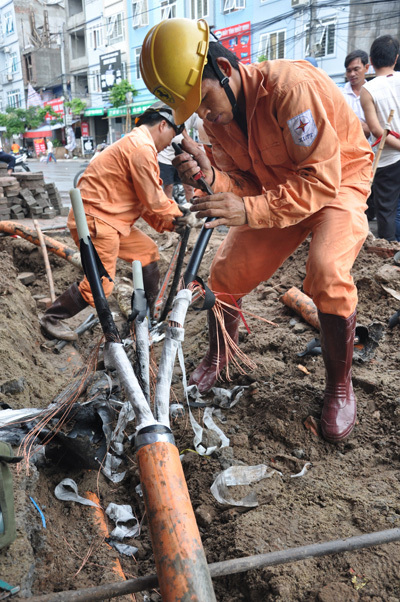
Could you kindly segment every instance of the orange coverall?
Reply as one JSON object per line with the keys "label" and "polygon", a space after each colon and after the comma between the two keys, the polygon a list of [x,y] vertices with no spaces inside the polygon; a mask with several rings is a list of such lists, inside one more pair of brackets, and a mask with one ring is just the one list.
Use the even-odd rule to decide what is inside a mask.
{"label": "orange coverall", "polygon": [[[215,292],[232,294],[236,298],[240,298],[268,279],[308,236],[312,234],[303,288],[321,312],[348,317],[354,312],[357,302],[357,292],[350,271],[368,232],[365,210],[370,187],[373,154],[356,117],[338,88],[324,72],[305,61],[274,60],[256,65],[239,66],[246,103],[248,140],[234,120],[225,127],[203,122],[211,142],[215,161],[220,170],[215,173],[214,192],[231,191],[243,198],[249,225],[231,228],[212,262],[209,284]],[[221,299],[231,302],[229,296],[221,295]]]}
{"label": "orange coverall", "polygon": [[[177,204],[166,196],[163,190],[157,158],[157,150],[149,130],[143,124],[106,149],[88,165],[79,183],[81,193],[91,239],[101,260],[110,277],[114,279],[118,257],[130,263],[134,260],[138,260],[145,266],[159,259],[158,246],[133,224],[141,217],[158,232],[174,230],[173,219],[181,214]],[[79,287],[82,296],[90,305],[94,305],[89,283],[85,276]],[[79,240],[72,208],[67,223],[74,241],[78,246]],[[104,277],[102,282],[106,298],[111,294],[114,284]]]}

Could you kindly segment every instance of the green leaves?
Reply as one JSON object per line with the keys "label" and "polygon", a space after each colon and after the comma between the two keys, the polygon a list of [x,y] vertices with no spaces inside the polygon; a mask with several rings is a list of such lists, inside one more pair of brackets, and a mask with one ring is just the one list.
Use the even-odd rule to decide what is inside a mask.
{"label": "green leaves", "polygon": [[128,80],[122,80],[119,84],[115,84],[111,89],[109,99],[113,107],[117,108],[130,102],[127,99],[127,95],[131,95],[131,97],[137,96],[138,92],[133,85],[129,84]]}

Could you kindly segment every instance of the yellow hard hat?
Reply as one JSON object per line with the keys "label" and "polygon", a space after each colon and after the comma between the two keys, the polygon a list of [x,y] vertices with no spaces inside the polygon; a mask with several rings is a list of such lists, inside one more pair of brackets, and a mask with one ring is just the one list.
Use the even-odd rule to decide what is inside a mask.
{"label": "yellow hard hat", "polygon": [[181,124],[198,108],[201,102],[201,85],[203,69],[207,61],[207,55],[209,43],[209,28],[207,23],[204,19],[196,20],[182,19],[167,19],[152,28],[145,37],[140,57],[140,70],[147,89],[174,110],[176,123]]}

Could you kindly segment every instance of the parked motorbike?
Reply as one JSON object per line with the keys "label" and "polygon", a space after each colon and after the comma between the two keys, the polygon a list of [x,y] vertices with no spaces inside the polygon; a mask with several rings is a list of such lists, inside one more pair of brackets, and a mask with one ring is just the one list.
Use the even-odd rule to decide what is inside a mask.
{"label": "parked motorbike", "polygon": [[25,153],[23,154],[16,155],[16,161],[15,168],[20,167],[24,170],[28,172],[30,172],[31,171],[27,163],[27,156]]}

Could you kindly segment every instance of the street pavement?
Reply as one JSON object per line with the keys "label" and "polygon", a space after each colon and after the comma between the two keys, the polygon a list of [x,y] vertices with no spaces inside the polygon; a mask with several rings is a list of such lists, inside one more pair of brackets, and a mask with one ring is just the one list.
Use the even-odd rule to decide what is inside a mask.
{"label": "street pavement", "polygon": [[29,167],[32,172],[43,172],[45,184],[54,182],[62,198],[63,205],[70,207],[71,205],[69,192],[72,187],[75,174],[82,169],[88,163],[82,159],[58,160],[56,164],[52,161],[49,163],[41,162],[35,159],[29,159],[28,162]]}

